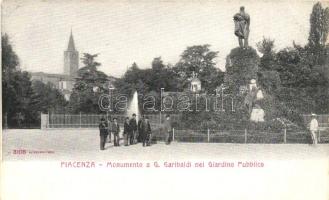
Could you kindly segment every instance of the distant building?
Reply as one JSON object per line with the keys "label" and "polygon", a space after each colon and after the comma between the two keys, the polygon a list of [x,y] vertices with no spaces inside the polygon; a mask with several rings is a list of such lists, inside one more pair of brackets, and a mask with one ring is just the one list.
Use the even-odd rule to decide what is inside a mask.
{"label": "distant building", "polygon": [[73,87],[74,83],[74,79],[72,79],[69,75],[61,74],[52,74],[41,72],[32,72],[31,75],[32,82],[37,80],[41,81],[46,84],[49,83],[50,83],[56,88],[61,91],[64,96],[66,100],[69,100]]}
{"label": "distant building", "polygon": [[66,100],[69,100],[70,96],[71,93],[74,85],[75,79],[77,76],[77,72],[79,68],[79,52],[76,50],[73,37],[72,30],[71,32],[67,49],[68,50],[64,51],[64,74],[52,74],[41,72],[32,72],[31,75],[32,81],[34,80],[38,80],[43,82],[44,83],[49,83],[53,84],[54,87],[60,90],[63,94]]}

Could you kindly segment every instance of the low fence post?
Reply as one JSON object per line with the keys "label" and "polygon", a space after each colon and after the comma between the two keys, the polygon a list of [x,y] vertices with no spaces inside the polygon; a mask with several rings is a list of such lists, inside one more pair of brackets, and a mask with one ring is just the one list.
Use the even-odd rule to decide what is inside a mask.
{"label": "low fence post", "polygon": [[175,141],[175,130],[176,129],[172,128],[173,134],[173,141]]}
{"label": "low fence post", "polygon": [[48,111],[47,117],[47,121],[46,128],[50,128],[50,113]]}
{"label": "low fence post", "polygon": [[244,142],[247,143],[247,129],[245,129],[244,134]]}
{"label": "low fence post", "polygon": [[79,120],[80,128],[81,128],[82,123],[81,122],[81,111],[80,113],[79,117],[80,116]]}
{"label": "low fence post", "polygon": [[288,142],[287,141],[287,139],[286,128],[284,130],[284,143]]}
{"label": "low fence post", "polygon": [[210,131],[208,127],[207,132],[207,140],[209,144],[210,141]]}

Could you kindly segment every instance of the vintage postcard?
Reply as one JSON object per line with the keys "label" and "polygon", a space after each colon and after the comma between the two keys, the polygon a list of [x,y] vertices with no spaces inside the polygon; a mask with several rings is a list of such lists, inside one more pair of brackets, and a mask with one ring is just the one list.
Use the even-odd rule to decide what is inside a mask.
{"label": "vintage postcard", "polygon": [[164,199],[257,200],[329,200],[329,1],[300,0],[296,1],[214,0],[154,0],[121,1],[107,0],[35,0],[3,0],[1,6],[2,97],[1,200],[113,199],[160,200]]}

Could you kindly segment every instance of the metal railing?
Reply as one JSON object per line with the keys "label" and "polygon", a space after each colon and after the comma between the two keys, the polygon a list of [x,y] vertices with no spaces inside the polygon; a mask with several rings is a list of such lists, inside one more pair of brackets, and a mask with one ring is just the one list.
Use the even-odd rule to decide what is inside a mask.
{"label": "metal railing", "polygon": [[312,116],[314,115],[309,114],[304,114],[306,115],[303,115],[304,122],[308,128],[309,126],[309,124],[312,119],[312,117],[315,117],[317,119],[319,127],[320,130],[324,130],[329,129],[329,114],[323,114]]}
{"label": "metal railing", "polygon": [[[173,140],[179,142],[193,142],[216,143],[312,143],[311,135],[309,131],[302,131],[296,132],[285,129],[281,131],[275,132],[253,131],[245,129],[243,130],[221,130],[207,129],[203,130],[173,129]],[[323,131],[317,131],[317,138],[319,143],[329,143],[329,130]],[[165,133],[160,133],[162,132],[158,130],[153,133],[155,138],[158,140],[164,140],[165,136]]]}
{"label": "metal railing", "polygon": [[[97,128],[100,122],[100,119],[103,118],[111,120],[114,118],[117,118],[119,124],[123,125],[125,118],[128,116],[124,114],[54,114],[41,114],[41,129],[62,128]],[[153,128],[157,128],[160,127],[164,118],[163,114],[158,113],[156,114],[146,114],[143,116],[147,116]],[[171,115],[171,120],[180,120],[180,115]]]}
{"label": "metal railing", "polygon": [[[311,143],[311,133],[307,130],[298,132],[285,129],[275,132],[270,132],[250,130],[245,129],[241,130],[227,130],[205,129],[200,130],[186,129],[177,129],[173,129],[173,140],[179,142],[195,142],[218,143]],[[126,115],[120,114],[103,115],[87,114],[42,114],[41,118],[43,122],[41,127],[53,129],[62,128],[98,128],[98,125],[102,117],[110,119],[117,118],[120,125],[122,126]],[[152,137],[154,140],[163,141],[166,137],[166,133],[163,131],[161,122],[164,117],[158,114],[147,114],[150,121],[152,132]],[[329,129],[321,129],[317,132],[317,136],[319,143],[329,143]],[[171,115],[172,121],[179,121],[179,115]]]}

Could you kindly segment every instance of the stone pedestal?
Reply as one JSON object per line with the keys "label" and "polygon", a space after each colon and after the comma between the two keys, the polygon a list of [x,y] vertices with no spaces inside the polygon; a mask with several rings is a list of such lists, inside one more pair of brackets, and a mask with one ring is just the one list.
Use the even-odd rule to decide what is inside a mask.
{"label": "stone pedestal", "polygon": [[239,93],[239,90],[241,86],[243,87],[248,86],[249,89],[250,80],[255,79],[253,80],[257,80],[257,76],[259,60],[259,57],[255,49],[251,48],[246,49],[236,48],[231,50],[231,52],[227,58],[226,69],[226,74],[224,80],[224,84],[230,88],[234,93]]}
{"label": "stone pedestal", "polygon": [[250,116],[250,121],[257,122],[264,122],[265,113],[263,109],[259,108],[253,108]]}

